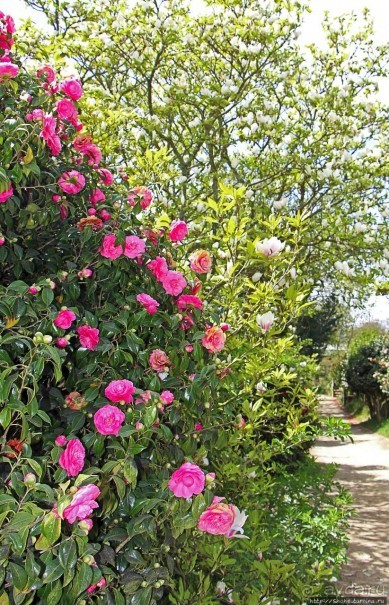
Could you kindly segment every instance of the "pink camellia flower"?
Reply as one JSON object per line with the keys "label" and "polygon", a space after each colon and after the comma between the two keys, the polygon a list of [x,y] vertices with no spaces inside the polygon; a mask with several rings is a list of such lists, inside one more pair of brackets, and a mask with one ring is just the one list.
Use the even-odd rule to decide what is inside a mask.
{"label": "pink camellia flower", "polygon": [[185,315],[180,323],[180,328],[184,330],[189,330],[195,323],[193,318],[190,314],[186,314],[188,315]]}
{"label": "pink camellia flower", "polygon": [[93,521],[90,519],[84,519],[78,523],[78,527],[88,533],[93,527]]}
{"label": "pink camellia flower", "polygon": [[187,224],[183,221],[179,220],[176,220],[172,222],[168,236],[171,241],[174,242],[180,241],[184,239],[188,233],[188,228]]}
{"label": "pink camellia flower", "polygon": [[224,348],[226,338],[225,334],[221,328],[217,326],[214,326],[206,329],[205,335],[202,339],[202,344],[209,352],[214,353],[220,351]]}
{"label": "pink camellia flower", "polygon": [[63,92],[66,96],[75,101],[79,100],[83,93],[82,87],[80,81],[76,79],[67,79],[61,83],[60,88],[61,92]]}
{"label": "pink camellia flower", "polygon": [[93,143],[89,142],[84,144],[80,149],[81,153],[88,158],[88,164],[95,166],[99,164],[102,159],[102,153],[99,147]]}
{"label": "pink camellia flower", "polygon": [[147,264],[147,268],[151,271],[158,281],[162,281],[168,272],[168,265],[166,259],[162,257],[158,256],[152,261]]}
{"label": "pink camellia flower", "polygon": [[202,310],[203,306],[201,299],[196,296],[190,295],[182,295],[177,299],[176,303],[180,311],[189,309],[194,308],[201,310]]}
{"label": "pink camellia flower", "polygon": [[213,502],[201,515],[198,521],[198,528],[202,531],[215,535],[227,535],[231,530],[234,523],[235,513],[231,505],[228,505],[220,501],[220,498],[214,498]]}
{"label": "pink camellia flower", "polygon": [[127,198],[130,206],[134,206],[138,201],[142,209],[143,210],[147,209],[150,205],[152,201],[153,197],[152,193],[148,188],[144,186],[135,187],[130,193]]}
{"label": "pink camellia flower", "polygon": [[53,83],[55,80],[56,74],[54,70],[51,66],[46,64],[41,67],[37,70],[36,75],[40,80],[45,82],[49,84]]}
{"label": "pink camellia flower", "polygon": [[55,440],[55,444],[62,447],[62,446],[66,445],[67,441],[67,440],[66,436],[62,435],[59,435]]}
{"label": "pink camellia flower", "polygon": [[270,311],[261,315],[257,315],[256,319],[257,323],[261,328],[264,333],[268,331],[272,326],[275,319],[275,318],[274,314]]}
{"label": "pink camellia flower", "polygon": [[104,185],[111,185],[114,181],[112,173],[107,169],[103,168],[99,168],[98,171],[100,178],[100,179]]}
{"label": "pink camellia flower", "polygon": [[171,392],[167,390],[166,390],[161,393],[160,398],[164,405],[168,405],[172,403],[174,399],[174,394]]}
{"label": "pink camellia flower", "polygon": [[91,276],[92,276],[93,272],[92,270],[88,268],[85,268],[80,271],[79,271],[77,275],[81,278],[87,278]]}
{"label": "pink camellia flower", "polygon": [[67,309],[65,310],[61,310],[56,317],[53,322],[55,326],[56,326],[63,329],[68,329],[70,328],[72,323],[76,318],[76,314],[72,311],[71,311]]}
{"label": "pink camellia flower", "polygon": [[72,101],[68,99],[62,99],[56,102],[56,107],[58,115],[61,120],[66,120],[72,122],[77,121],[78,116],[78,112],[76,107]]}
{"label": "pink camellia flower", "polygon": [[12,35],[15,31],[15,24],[13,19],[10,15],[6,15],[0,10],[0,48],[6,51],[10,51],[13,45],[14,41]]}
{"label": "pink camellia flower", "polygon": [[68,476],[77,476],[82,470],[84,466],[85,458],[85,449],[83,445],[79,439],[72,439],[67,442],[66,449],[62,453],[59,459],[59,464],[62,468],[66,470]]}
{"label": "pink camellia flower", "polygon": [[90,585],[87,589],[87,593],[91,594],[91,593],[95,592],[98,588],[101,588],[106,586],[106,582],[105,578],[103,578],[100,580],[95,584]]}
{"label": "pink camellia flower", "polygon": [[183,275],[178,271],[167,270],[169,271],[163,276],[162,281],[162,285],[166,292],[174,296],[178,296],[183,291],[187,284],[187,282]]}
{"label": "pink camellia flower", "polygon": [[163,350],[156,349],[149,355],[149,363],[152,369],[158,372],[169,372],[169,366],[171,362],[169,358]]}
{"label": "pink camellia flower", "polygon": [[159,305],[159,302],[147,294],[146,293],[142,293],[136,296],[136,300],[146,309],[147,313],[151,314],[152,315],[156,313],[158,309]]}
{"label": "pink camellia flower", "polygon": [[285,242],[281,242],[278,238],[273,236],[274,237],[264,239],[264,240],[256,244],[256,251],[261,253],[269,258],[278,255],[285,247]]}
{"label": "pink camellia flower", "polygon": [[118,380],[111,381],[105,389],[105,397],[113,402],[118,402],[131,403],[133,400],[133,395],[136,389],[131,381],[124,379]]}
{"label": "pink camellia flower", "polygon": [[1,63],[0,61],[0,82],[2,82],[7,79],[13,78],[17,76],[19,72],[19,67],[15,64],[8,62],[6,62],[2,61]]}
{"label": "pink camellia flower", "polygon": [[202,432],[203,430],[203,425],[200,423],[196,423],[194,426],[195,431],[198,432]]}
{"label": "pink camellia flower", "polygon": [[60,348],[64,348],[68,346],[69,344],[68,340],[64,337],[60,337],[56,339],[55,344],[56,346]]}
{"label": "pink camellia flower", "polygon": [[123,253],[123,246],[119,245],[115,245],[116,241],[116,234],[110,234],[105,236],[103,240],[102,246],[100,249],[100,255],[111,260],[114,260],[120,257]]}
{"label": "pink camellia flower", "polygon": [[63,173],[57,182],[62,191],[69,194],[76,194],[80,192],[84,188],[85,184],[85,177],[79,172],[75,170],[71,170]]}
{"label": "pink camellia flower", "polygon": [[146,245],[144,240],[143,240],[137,236],[128,236],[125,238],[124,251],[123,251],[124,255],[131,259],[133,259],[144,254],[146,249]]}
{"label": "pink camellia flower", "polygon": [[83,347],[90,350],[94,350],[98,346],[99,342],[99,329],[93,328],[87,324],[79,327],[77,331],[82,348]]}
{"label": "pink camellia flower", "polygon": [[3,203],[7,201],[13,194],[13,188],[11,184],[8,188],[0,192],[0,203]]}
{"label": "pink camellia flower", "polygon": [[57,127],[57,119],[50,115],[43,115],[42,120],[42,130],[40,134],[46,143],[53,155],[57,155],[61,152],[62,146],[61,141],[56,131]]}
{"label": "pink camellia flower", "polygon": [[205,250],[197,250],[191,254],[190,259],[189,257],[190,262],[190,266],[193,271],[198,274],[204,274],[209,272],[212,266],[212,260],[210,254]]}
{"label": "pink camellia flower", "polygon": [[91,515],[93,510],[99,506],[95,500],[101,494],[99,489],[94,483],[86,486],[79,488],[73,497],[69,506],[64,509],[63,516],[69,523],[73,523],[77,520],[82,521]]}
{"label": "pink camellia flower", "polygon": [[97,188],[93,190],[92,191],[92,192],[88,199],[93,205],[106,199],[106,197],[104,193],[101,189]]}
{"label": "pink camellia flower", "polygon": [[121,410],[114,406],[107,404],[98,410],[94,415],[94,423],[97,430],[100,434],[105,435],[113,435],[117,436],[120,430],[125,419],[125,414]]}
{"label": "pink camellia flower", "polygon": [[205,484],[205,476],[200,467],[192,463],[187,462],[182,464],[180,468],[173,472],[168,485],[169,489],[173,492],[176,497],[189,498],[195,494],[199,494],[203,491]]}

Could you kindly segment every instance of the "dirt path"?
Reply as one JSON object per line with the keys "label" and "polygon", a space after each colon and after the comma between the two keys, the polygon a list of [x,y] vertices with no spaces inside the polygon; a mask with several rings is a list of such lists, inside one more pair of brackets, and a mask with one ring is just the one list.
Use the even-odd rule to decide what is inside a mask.
{"label": "dirt path", "polygon": [[355,514],[351,520],[351,526],[349,532],[350,542],[348,552],[348,562],[343,568],[341,581],[338,585],[343,594],[369,595],[389,596],[389,440],[370,431],[357,423],[353,417],[346,414],[334,398],[323,398],[321,403],[323,415],[342,417],[351,424],[354,444],[347,442],[343,443],[331,438],[320,438],[311,452],[318,461],[324,463],[335,463],[339,465],[338,480],[353,494]]}

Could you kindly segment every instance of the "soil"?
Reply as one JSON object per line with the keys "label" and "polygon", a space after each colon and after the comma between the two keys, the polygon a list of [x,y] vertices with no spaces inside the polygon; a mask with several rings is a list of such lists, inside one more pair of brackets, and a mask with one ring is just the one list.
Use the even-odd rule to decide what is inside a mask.
{"label": "soil", "polygon": [[342,595],[389,596],[389,440],[367,429],[354,418],[343,410],[336,399],[327,397],[321,399],[322,415],[344,418],[351,426],[354,444],[348,440],[344,442],[327,437],[318,439],[311,453],[319,463],[335,463],[340,466],[336,477],[352,495],[354,513],[350,521],[349,535],[348,562],[342,568],[341,579],[337,584]]}

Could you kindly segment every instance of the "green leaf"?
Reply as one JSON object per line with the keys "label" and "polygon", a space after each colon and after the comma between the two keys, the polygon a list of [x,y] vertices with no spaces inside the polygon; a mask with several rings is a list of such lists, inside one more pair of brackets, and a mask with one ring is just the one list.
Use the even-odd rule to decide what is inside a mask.
{"label": "green leaf", "polygon": [[93,574],[91,567],[85,563],[81,562],[75,577],[73,581],[73,590],[77,596],[83,592],[90,584],[92,580]]}
{"label": "green leaf", "polygon": [[60,545],[58,554],[59,560],[63,568],[66,569],[72,568],[76,565],[77,559],[77,547],[73,539],[69,539]]}
{"label": "green leaf", "polygon": [[152,589],[151,587],[147,587],[139,590],[133,595],[129,601],[129,605],[149,605],[151,599]]}
{"label": "green leaf", "polygon": [[23,590],[27,582],[28,578],[26,572],[23,567],[15,563],[10,562],[8,566],[8,570],[12,579],[12,582],[18,590]]}
{"label": "green leaf", "polygon": [[48,287],[44,287],[42,291],[42,301],[46,304],[44,305],[49,306],[52,302],[54,298],[54,293],[52,289]]}
{"label": "green leaf", "polygon": [[43,535],[47,540],[50,546],[54,544],[59,538],[61,533],[61,519],[59,519],[52,513],[48,513],[42,523],[41,531]]}
{"label": "green leaf", "polygon": [[45,571],[42,578],[45,584],[51,583],[58,579],[59,577],[63,575],[63,568],[59,563],[58,559],[54,559],[47,564]]}

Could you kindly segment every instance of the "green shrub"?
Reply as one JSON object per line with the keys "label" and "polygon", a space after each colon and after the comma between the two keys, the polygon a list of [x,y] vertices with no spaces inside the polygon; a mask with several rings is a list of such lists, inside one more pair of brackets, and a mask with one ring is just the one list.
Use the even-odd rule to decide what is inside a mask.
{"label": "green shrub", "polygon": [[[234,260],[227,270],[214,262],[212,273],[195,273],[188,262],[201,243],[194,237],[179,245],[171,233],[172,221],[154,200],[149,211],[150,189],[130,190],[127,181],[102,168],[100,153],[87,136],[79,136],[78,106],[69,101],[81,93],[77,82],[58,87],[48,66],[35,77],[21,69],[0,81],[1,146],[3,165],[0,171],[1,270],[0,333],[1,468],[0,521],[0,599],[13,604],[45,603],[49,605],[83,603],[146,605],[150,603],[193,605],[220,603],[216,583],[226,578],[233,587],[235,602],[250,605],[279,595],[296,580],[296,603],[308,588],[317,594],[337,557],[338,546],[305,576],[299,562],[285,555],[291,532],[275,536],[270,529],[269,504],[285,482],[285,465],[299,459],[321,429],[316,410],[316,398],[288,327],[303,307],[306,292],[291,284],[281,286],[281,277],[294,262],[301,229],[308,229],[301,216],[283,224],[283,234],[291,249],[273,259],[259,253],[260,241],[277,233],[281,222],[273,218],[261,226],[261,236],[250,242],[242,236],[247,217],[234,216],[244,191],[224,188],[219,203],[209,200],[211,220],[225,220],[225,232],[219,246],[233,251]],[[170,477],[185,461],[196,465],[195,498],[174,496]],[[222,535],[208,535],[197,524],[216,496],[225,498],[216,509],[226,515],[228,528]],[[270,551],[278,582],[269,584],[269,567],[258,559],[258,553]],[[257,314],[266,314],[271,306],[277,313],[272,327],[259,328]],[[168,279],[162,260],[162,280],[149,261],[164,257],[170,271]],[[234,506],[248,513],[245,529],[250,539],[237,540],[245,518]],[[186,296],[198,296],[202,285],[204,316],[199,298],[180,299],[181,285]],[[249,276],[260,269],[265,277],[256,285]],[[246,574],[254,579],[251,583],[231,581]],[[284,514],[282,506],[277,514],[281,526]],[[81,495],[84,508],[74,508]],[[174,227],[185,235],[184,223]]]}

